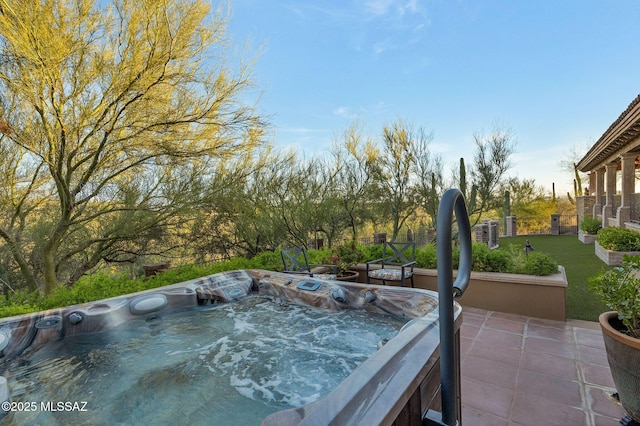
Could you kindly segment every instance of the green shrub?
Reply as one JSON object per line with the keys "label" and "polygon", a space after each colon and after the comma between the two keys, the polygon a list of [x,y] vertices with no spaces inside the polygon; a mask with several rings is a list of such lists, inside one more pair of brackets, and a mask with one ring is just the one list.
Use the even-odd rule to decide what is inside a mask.
{"label": "green shrub", "polygon": [[472,250],[472,270],[476,271],[493,272],[513,272],[514,263],[512,253],[506,251],[489,249],[487,245],[480,243],[473,243]]}
{"label": "green shrub", "polygon": [[437,269],[436,250],[436,244],[428,244],[423,248],[416,250],[416,266],[421,268],[432,269]]}
{"label": "green shrub", "polygon": [[537,251],[532,251],[527,254],[524,250],[514,245],[510,245],[508,251],[511,255],[513,263],[510,273],[522,274],[540,276],[550,275],[558,272],[558,263],[547,254]]}
{"label": "green shrub", "polygon": [[31,312],[35,312],[41,309],[37,307],[29,304],[22,305],[16,305],[0,306],[0,318],[10,317],[13,316],[31,313]]}
{"label": "green shrub", "polygon": [[274,252],[263,252],[258,254],[251,259],[252,268],[261,269],[282,271],[283,267],[281,256],[279,251]]}
{"label": "green shrub", "polygon": [[9,300],[4,299],[0,305],[21,305],[25,304],[38,305],[41,301],[41,297],[40,293],[36,292],[30,292],[25,289],[21,289],[11,293]]}
{"label": "green shrub", "polygon": [[[416,249],[416,266],[419,267],[429,269],[437,269],[437,248],[436,244],[432,242],[428,244],[422,249]],[[452,265],[455,270],[459,267],[459,262],[460,254],[459,247],[454,244],[452,247]]]}
{"label": "green shrub", "polygon": [[600,245],[607,250],[620,251],[640,251],[640,233],[632,230],[614,227],[610,227],[599,230],[597,240]]}
{"label": "green shrub", "polygon": [[327,263],[326,259],[331,257],[331,250],[327,248],[323,248],[321,249],[312,249],[307,251],[308,260],[310,264],[322,264]]}
{"label": "green shrub", "polygon": [[602,224],[600,220],[596,218],[590,217],[585,217],[580,225],[580,229],[586,233],[595,235],[602,228]]}
{"label": "green shrub", "polygon": [[539,276],[549,275],[558,272],[558,264],[545,253],[537,252],[530,252],[527,256],[523,256],[525,260],[524,260],[520,274],[521,273]]}
{"label": "green shrub", "polygon": [[375,260],[382,258],[382,253],[383,247],[380,243],[375,245],[363,246],[364,258],[364,262]]}
{"label": "green shrub", "polygon": [[[452,264],[454,269],[458,269],[459,268],[460,256],[460,251],[459,246],[455,245],[453,245],[452,250]],[[472,256],[473,254],[473,248],[472,250]]]}

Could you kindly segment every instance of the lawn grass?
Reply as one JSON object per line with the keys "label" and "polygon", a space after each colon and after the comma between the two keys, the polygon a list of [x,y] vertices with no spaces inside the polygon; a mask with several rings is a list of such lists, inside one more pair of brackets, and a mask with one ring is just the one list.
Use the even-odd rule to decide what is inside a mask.
{"label": "lawn grass", "polygon": [[594,253],[594,246],[581,243],[576,236],[559,236],[542,235],[538,236],[524,236],[500,238],[499,243],[502,250],[516,249],[523,250],[527,239],[535,250],[548,254],[561,265],[565,268],[568,284],[566,295],[566,310],[568,319],[578,319],[592,321],[597,321],[600,313],[608,310],[601,301],[600,296],[595,295],[588,287],[588,279],[603,270],[611,267],[604,264]]}

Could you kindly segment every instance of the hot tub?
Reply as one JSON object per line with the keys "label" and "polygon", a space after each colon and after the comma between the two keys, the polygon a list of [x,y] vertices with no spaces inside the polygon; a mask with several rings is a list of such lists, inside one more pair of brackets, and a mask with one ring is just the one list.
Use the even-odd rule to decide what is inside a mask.
{"label": "hot tub", "polygon": [[[247,358],[264,359],[258,355],[264,346],[275,345],[282,351],[282,360],[293,352],[293,345],[308,334],[319,333],[315,321],[337,315],[353,315],[338,318],[346,326],[345,339],[338,346],[351,346],[360,358],[354,361],[338,357],[322,371],[346,370],[349,376],[330,385],[331,389],[314,391],[317,379],[311,380],[311,395],[286,396],[289,408],[278,405],[257,409],[249,423],[267,425],[308,424],[420,424],[428,409],[440,410],[438,295],[426,290],[316,280],[312,278],[260,270],[226,272],[162,288],[106,300],[5,319],[0,322],[1,375],[0,398],[4,400],[4,421],[17,424],[44,423],[175,423],[177,418],[195,424],[233,424],[239,421],[225,415],[224,398],[235,391],[250,399],[258,393],[274,399],[273,393],[283,394],[292,385],[280,379],[250,379],[237,372],[226,378],[234,386],[215,396],[209,396],[222,385],[206,381],[209,376],[225,375],[224,366]],[[259,306],[267,299],[275,317],[302,334],[288,341],[272,336],[246,338],[252,346],[243,346],[234,353],[224,335],[215,339],[181,345],[179,332],[168,332],[161,325],[165,319],[176,316],[181,327],[188,330],[194,321],[227,308],[237,312],[245,301],[257,297],[251,306]],[[152,369],[129,384],[129,376],[148,367],[145,361],[128,362],[128,355],[114,356],[115,349],[135,344],[132,353],[150,346],[158,347],[147,358],[155,364],[191,352],[208,361],[205,368],[187,358],[180,358],[180,372]],[[159,407],[169,404],[173,407],[165,416],[148,418],[137,412],[146,408],[145,389],[164,389],[169,402],[153,394]],[[108,419],[95,415],[105,404],[132,405],[129,409]],[[73,383],[91,384],[84,394],[70,394],[62,378],[73,374]],[[241,364],[240,372],[272,369],[271,363],[258,361],[252,365]],[[312,315],[303,322],[297,315],[310,315],[294,311],[291,317],[280,317],[297,306],[313,308]],[[230,326],[241,333],[257,326],[243,323],[246,313]],[[456,341],[462,319],[460,305],[454,304]],[[46,383],[55,393],[35,393],[35,382]],[[360,324],[369,325],[379,322],[380,329],[357,331]],[[380,339],[364,358],[359,352],[371,344],[372,339]],[[303,360],[313,371],[316,361],[303,354]],[[319,336],[322,341],[335,338],[336,331]],[[286,367],[292,372],[302,368],[297,364]],[[108,389],[107,397],[97,392],[96,388]],[[222,327],[220,320],[214,320],[212,328]],[[195,395],[181,391],[195,387]],[[329,383],[331,374],[320,373]],[[164,349],[165,340],[174,345]],[[269,324],[276,319],[259,320]],[[311,346],[306,353],[317,352]],[[306,372],[299,373],[297,377],[306,377]]]}

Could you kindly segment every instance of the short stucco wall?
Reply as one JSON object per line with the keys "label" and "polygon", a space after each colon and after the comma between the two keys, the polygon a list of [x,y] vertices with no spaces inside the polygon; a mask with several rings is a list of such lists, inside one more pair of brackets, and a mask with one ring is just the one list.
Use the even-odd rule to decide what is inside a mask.
{"label": "short stucco wall", "polygon": [[[539,276],[486,272],[472,272],[469,285],[464,295],[457,300],[461,305],[489,310],[539,318],[564,321],[566,317],[566,289],[568,285],[564,269],[561,265],[560,272],[547,276]],[[437,270],[415,268],[414,277],[415,287],[430,290],[437,291]],[[365,265],[359,265],[352,269],[361,271],[359,281],[366,282]],[[372,279],[371,283],[379,283]]]}

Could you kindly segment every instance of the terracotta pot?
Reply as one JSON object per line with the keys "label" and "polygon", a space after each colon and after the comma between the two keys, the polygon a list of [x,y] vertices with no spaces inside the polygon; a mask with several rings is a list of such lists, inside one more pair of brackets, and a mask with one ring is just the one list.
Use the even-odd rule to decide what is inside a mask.
{"label": "terracotta pot", "polygon": [[618,314],[614,311],[604,313],[599,316],[599,320],[603,334],[608,360],[615,385],[620,398],[620,402],[627,413],[630,416],[636,421],[640,421],[640,367],[640,340],[629,336],[617,330],[622,324],[618,319]]}
{"label": "terracotta pot", "polygon": [[356,271],[349,270],[345,271],[343,276],[338,276],[336,279],[339,281],[353,282],[357,282],[357,280],[359,276],[359,272],[357,271]]}

